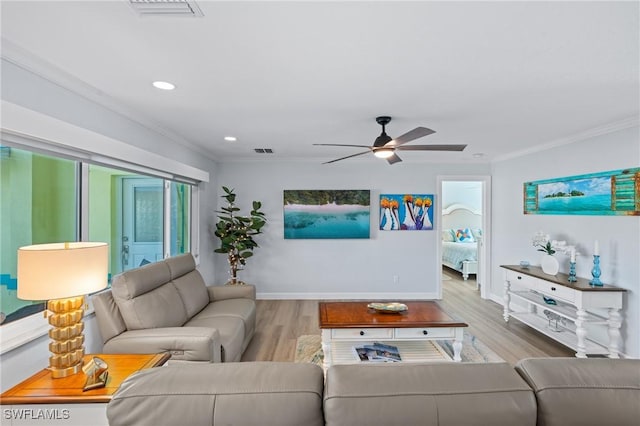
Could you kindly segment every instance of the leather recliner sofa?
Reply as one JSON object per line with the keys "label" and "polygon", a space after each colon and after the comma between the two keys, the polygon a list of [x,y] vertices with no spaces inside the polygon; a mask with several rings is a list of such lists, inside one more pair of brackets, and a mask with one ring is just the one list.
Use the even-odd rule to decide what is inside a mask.
{"label": "leather recliner sofa", "polygon": [[191,254],[185,254],[127,271],[114,277],[111,288],[92,297],[99,330],[104,342],[103,353],[154,353],[171,352],[171,361],[228,362],[239,361],[254,334],[256,318],[255,287],[251,285],[233,286],[206,286]]}
{"label": "leather recliner sofa", "polygon": [[491,426],[635,426],[640,418],[640,360],[624,359],[531,358],[520,361],[515,367],[505,363],[412,363],[353,365],[337,365],[329,368],[325,379],[321,368],[312,364],[261,362],[169,366],[139,371],[124,381],[107,406],[107,417],[111,426],[154,425],[188,425],[371,426],[380,425],[461,426],[466,425]]}

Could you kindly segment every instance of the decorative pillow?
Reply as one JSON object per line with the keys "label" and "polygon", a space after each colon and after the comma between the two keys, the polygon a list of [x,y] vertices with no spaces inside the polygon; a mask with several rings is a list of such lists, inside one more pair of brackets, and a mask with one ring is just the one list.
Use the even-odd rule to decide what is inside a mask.
{"label": "decorative pillow", "polygon": [[472,230],[472,233],[475,239],[483,238],[481,237],[483,236],[482,229],[478,228],[477,228]]}
{"label": "decorative pillow", "polygon": [[444,229],[442,232],[442,241],[445,242],[453,242],[455,241],[455,237],[454,233],[452,229]]}
{"label": "decorative pillow", "polygon": [[475,242],[475,240],[471,231],[468,227],[463,229],[459,229],[456,231],[455,238],[456,242],[461,242],[466,243]]}

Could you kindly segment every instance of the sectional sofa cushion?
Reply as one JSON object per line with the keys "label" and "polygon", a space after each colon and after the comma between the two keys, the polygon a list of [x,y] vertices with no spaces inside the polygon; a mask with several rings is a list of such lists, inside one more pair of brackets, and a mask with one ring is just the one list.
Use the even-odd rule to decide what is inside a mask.
{"label": "sectional sofa cushion", "polygon": [[531,389],[509,364],[465,363],[401,363],[393,364],[384,363],[368,365],[336,365],[329,368],[326,379],[324,402],[326,426],[383,425],[458,426],[467,424],[501,426],[534,426],[536,422],[536,411],[535,398]]}
{"label": "sectional sofa cushion", "polygon": [[115,276],[112,283],[112,289],[113,297],[120,311],[128,330],[132,330],[165,327],[175,327],[182,326],[188,319],[185,307],[181,300],[178,290],[173,284],[167,285],[171,280],[170,271],[166,262],[156,262]]}
{"label": "sectional sofa cushion", "polygon": [[241,319],[234,317],[226,317],[222,316],[213,318],[201,318],[197,316],[185,323],[184,328],[189,328],[193,327],[200,328],[212,328],[217,330],[222,350],[221,357],[221,362],[234,362],[239,361],[244,350],[243,343],[245,333],[244,324]]}
{"label": "sectional sofa cushion", "polygon": [[563,358],[521,359],[514,368],[527,382],[534,391],[537,401],[538,426],[594,425],[636,425],[640,423],[640,359],[617,359],[593,358],[587,359]]}
{"label": "sectional sofa cushion", "polygon": [[125,380],[106,408],[110,426],[157,425],[262,425],[287,426],[324,426],[322,407],[323,385],[323,370],[316,365],[272,362],[252,362],[248,363],[203,364],[184,366],[168,366],[140,371]]}

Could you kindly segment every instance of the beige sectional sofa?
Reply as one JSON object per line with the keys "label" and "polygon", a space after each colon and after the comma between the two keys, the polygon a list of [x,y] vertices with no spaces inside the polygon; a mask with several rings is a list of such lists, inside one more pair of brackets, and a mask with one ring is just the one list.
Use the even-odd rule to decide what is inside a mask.
{"label": "beige sectional sofa", "polygon": [[107,415],[111,426],[148,425],[230,425],[327,426],[386,425],[457,426],[469,425],[488,426],[603,426],[636,426],[640,417],[640,360],[608,359],[543,358],[522,360],[514,368],[505,363],[461,363],[338,365],[329,368],[324,379],[323,370],[312,364],[260,362],[166,366],[139,372],[126,379],[107,406]]}
{"label": "beige sectional sofa", "polygon": [[110,290],[97,294],[92,297],[99,329],[104,343],[103,353],[151,353],[170,352],[172,361],[224,362],[239,361],[255,332],[255,287],[250,285],[240,286],[206,286],[191,254],[185,254],[128,271],[114,277]]}

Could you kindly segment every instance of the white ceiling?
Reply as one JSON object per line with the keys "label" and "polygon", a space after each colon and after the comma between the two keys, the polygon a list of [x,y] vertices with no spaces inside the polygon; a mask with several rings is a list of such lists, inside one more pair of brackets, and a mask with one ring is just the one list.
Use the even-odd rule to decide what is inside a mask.
{"label": "white ceiling", "polygon": [[[371,144],[381,131],[373,119],[380,114],[394,117],[386,129],[392,138],[420,125],[438,132],[411,144],[469,144],[462,153],[418,152],[400,153],[405,162],[483,162],[552,144],[594,129],[639,116],[639,1],[505,2],[354,2],[227,2],[198,0],[205,17],[139,17],[125,0],[97,1],[2,1],[2,38],[86,83],[146,121],[150,121],[194,144],[215,159],[259,158],[252,148],[273,148],[273,159],[323,161],[356,153],[356,148],[315,147],[313,143]],[[173,82],[178,88],[169,93],[150,86],[155,79]],[[337,163],[381,161],[369,155]],[[226,134],[239,138],[235,144],[223,141]],[[484,158],[474,158],[473,153],[485,153]]]}

